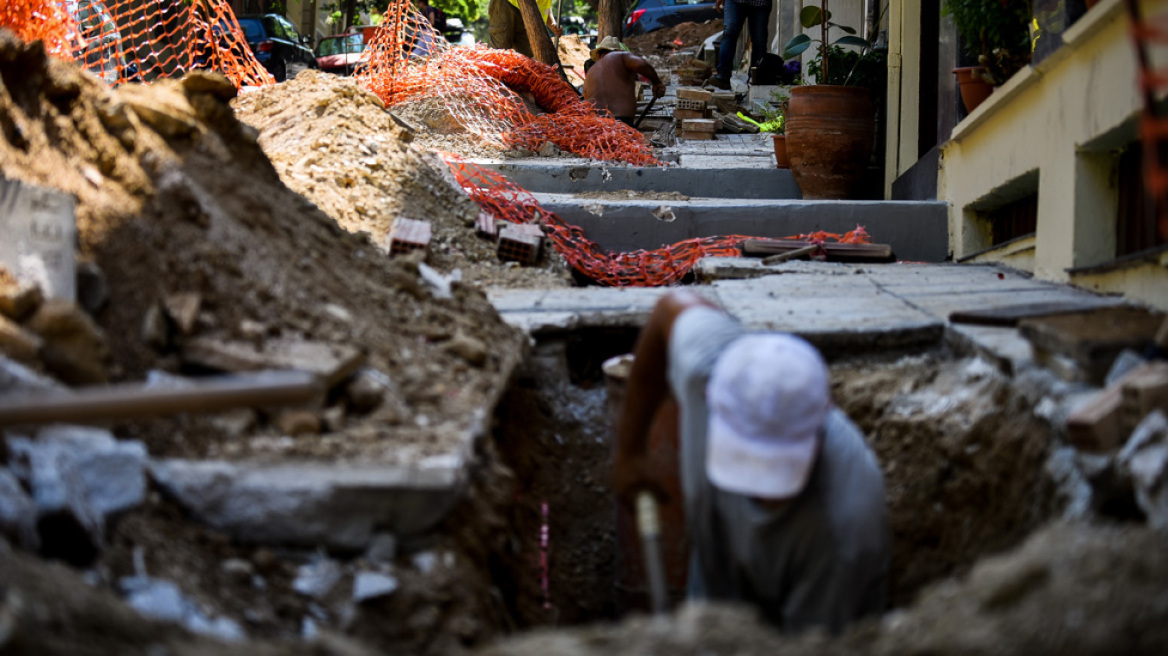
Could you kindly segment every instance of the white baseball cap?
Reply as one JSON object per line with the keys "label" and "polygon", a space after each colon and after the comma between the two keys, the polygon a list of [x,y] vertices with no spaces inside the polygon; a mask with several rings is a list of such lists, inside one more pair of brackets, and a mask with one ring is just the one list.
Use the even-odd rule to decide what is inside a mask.
{"label": "white baseball cap", "polygon": [[831,402],[827,368],[816,349],[802,339],[790,335],[771,333],[744,335],[730,344],[716,362],[707,387],[709,418],[706,468],[710,483],[723,490],[750,496],[773,499],[791,498],[799,494],[806,484],[814,465],[820,432]]}

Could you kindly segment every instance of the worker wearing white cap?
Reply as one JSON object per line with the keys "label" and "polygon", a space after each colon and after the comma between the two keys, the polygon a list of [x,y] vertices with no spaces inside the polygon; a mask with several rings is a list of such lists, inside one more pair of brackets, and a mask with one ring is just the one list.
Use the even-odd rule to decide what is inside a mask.
{"label": "worker wearing white cap", "polygon": [[639,490],[660,490],[646,455],[646,438],[651,420],[668,393],[674,394],[680,409],[680,465],[684,507],[692,548],[689,582],[689,598],[747,602],[756,605],[765,619],[789,633],[817,626],[835,634],[855,620],[882,612],[890,546],[883,480],[877,461],[858,428],[831,401],[827,368],[816,350],[804,340],[783,333],[748,333],[738,322],[694,293],[672,293],[660,299],[638,341],[624,409],[619,420],[614,485],[622,500],[631,500]]}

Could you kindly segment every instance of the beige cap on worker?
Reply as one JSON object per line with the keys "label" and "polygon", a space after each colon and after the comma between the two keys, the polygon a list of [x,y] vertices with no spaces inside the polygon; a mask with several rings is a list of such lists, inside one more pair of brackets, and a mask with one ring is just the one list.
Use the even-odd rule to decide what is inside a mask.
{"label": "beige cap on worker", "polygon": [[716,362],[707,386],[707,399],[709,410],[706,470],[710,482],[719,489],[748,496],[770,499],[786,499],[799,495],[806,485],[815,464],[820,434],[830,405],[829,379],[826,366],[815,348],[800,338],[785,334],[770,333],[744,335],[729,345]]}
{"label": "beige cap on worker", "polygon": [[597,46],[590,51],[591,57],[594,61],[599,59],[602,52],[621,50],[625,49],[617,37],[611,35],[603,38]]}

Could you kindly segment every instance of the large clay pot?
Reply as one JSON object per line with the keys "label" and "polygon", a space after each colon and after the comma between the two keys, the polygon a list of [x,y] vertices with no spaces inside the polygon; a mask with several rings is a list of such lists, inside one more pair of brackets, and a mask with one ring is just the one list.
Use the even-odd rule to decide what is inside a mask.
{"label": "large clay pot", "polygon": [[790,162],[787,151],[786,138],[786,134],[774,134],[772,135],[777,168],[786,169],[790,169]]}
{"label": "large clay pot", "polygon": [[875,137],[874,108],[869,91],[865,88],[829,85],[812,85],[792,87],[786,123],[786,142],[791,171],[804,199],[845,199],[851,197],[869,164]]}
{"label": "large clay pot", "polygon": [[967,112],[971,113],[993,92],[993,86],[980,77],[973,74],[977,71],[985,71],[984,67],[965,67],[953,69],[958,82],[963,103]]}

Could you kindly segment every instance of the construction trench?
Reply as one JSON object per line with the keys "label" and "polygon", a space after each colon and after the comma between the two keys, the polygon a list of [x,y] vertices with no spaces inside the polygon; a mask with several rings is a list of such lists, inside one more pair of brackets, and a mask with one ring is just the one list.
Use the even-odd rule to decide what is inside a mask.
{"label": "construction trench", "polygon": [[[1163,503],[1113,449],[1094,452],[1071,445],[1066,418],[1102,387],[1102,375],[1078,375],[1067,353],[1042,361],[1018,327],[954,320],[961,313],[1053,303],[1080,312],[1137,312],[1145,323],[1163,318],[1114,298],[1036,281],[1005,268],[947,264],[944,206],[861,203],[835,207],[798,201],[775,168],[744,166],[735,203],[699,199],[702,153],[679,149],[677,169],[615,167],[567,156],[493,158],[492,165],[605,248],[642,248],[729,232],[771,237],[864,225],[902,257],[897,263],[789,262],[767,269],[755,258],[702,257],[685,281],[751,328],[793,331],[817,345],[831,366],[833,399],[863,430],[882,465],[894,543],[886,615],[839,635],[780,636],[739,606],[679,605],[659,622],[642,613],[646,584],[636,576],[639,547],[610,490],[613,400],[620,383],[604,363],[629,352],[661,288],[584,287],[564,255],[548,247],[532,267],[498,262],[494,243],[475,234],[480,208],[427,142],[470,141],[425,102],[394,115],[353,81],[314,73],[244,94],[210,74],[115,88],[0,32],[0,175],[8,182],[58,190],[76,203],[77,303],[60,301],[6,276],[0,408],[21,410],[21,400],[59,398],[65,388],[125,382],[141,392],[183,390],[223,372],[307,367],[328,390],[317,403],[103,420],[86,426],[7,423],[0,481],[0,649],[14,654],[608,654],[894,654],[1162,654],[1168,646],[1168,559],[1162,531]],[[431,221],[430,252],[388,256],[386,236],[399,216]],[[1152,413],[1139,428],[1147,445],[1164,439],[1163,416]],[[684,596],[684,575],[673,569],[670,581],[677,602]],[[733,228],[716,225],[714,208],[737,208],[725,214]],[[667,544],[675,564],[685,545]],[[564,174],[588,187],[562,187]]]}

